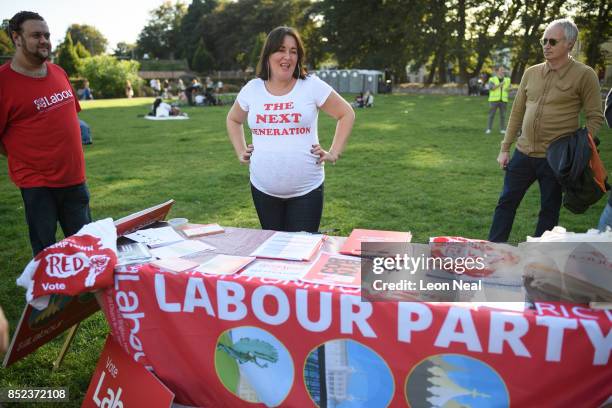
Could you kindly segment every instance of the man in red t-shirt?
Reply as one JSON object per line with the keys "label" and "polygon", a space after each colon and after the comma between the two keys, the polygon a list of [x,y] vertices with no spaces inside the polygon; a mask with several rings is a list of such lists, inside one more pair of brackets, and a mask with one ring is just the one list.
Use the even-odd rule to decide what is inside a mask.
{"label": "man in red t-shirt", "polygon": [[42,17],[36,13],[25,11],[16,14],[9,22],[8,30],[16,51],[10,62],[0,66],[0,152],[8,158],[9,177],[21,190],[33,253],[36,254],[46,247],[55,243],[55,233],[59,222],[65,236],[73,235],[84,225],[90,222],[89,194],[85,180],[85,166],[77,114],[80,106],[65,72],[58,66],[47,61],[51,51],[48,26]]}

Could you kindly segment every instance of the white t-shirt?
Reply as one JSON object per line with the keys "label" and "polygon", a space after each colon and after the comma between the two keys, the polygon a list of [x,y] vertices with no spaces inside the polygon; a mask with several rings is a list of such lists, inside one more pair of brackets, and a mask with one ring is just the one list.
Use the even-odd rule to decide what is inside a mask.
{"label": "white t-shirt", "polygon": [[170,115],[171,109],[171,105],[168,104],[164,102],[163,102],[157,107],[156,112],[156,117],[169,117]]}
{"label": "white t-shirt", "polygon": [[319,157],[311,153],[312,145],[319,143],[317,128],[319,107],[323,105],[332,91],[330,86],[315,76],[308,76],[305,80],[298,79],[292,90],[283,96],[274,96],[265,89],[264,81],[258,78],[250,81],[245,85],[237,96],[237,100],[242,110],[248,112],[248,125],[251,130],[254,149],[250,162],[250,180],[254,187],[267,194],[281,198],[301,197],[316,188],[325,180],[323,166],[316,163]]}

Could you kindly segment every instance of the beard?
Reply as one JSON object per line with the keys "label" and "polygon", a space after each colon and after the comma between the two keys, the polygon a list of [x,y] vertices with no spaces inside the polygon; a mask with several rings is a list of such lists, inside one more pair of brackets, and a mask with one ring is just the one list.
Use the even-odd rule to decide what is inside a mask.
{"label": "beard", "polygon": [[[38,44],[34,46],[29,46],[22,36],[22,52],[25,57],[31,62],[39,65],[44,63],[50,57],[51,51],[51,46],[52,45],[48,44],[44,47],[39,47]],[[42,48],[46,49],[46,52],[40,50]]]}

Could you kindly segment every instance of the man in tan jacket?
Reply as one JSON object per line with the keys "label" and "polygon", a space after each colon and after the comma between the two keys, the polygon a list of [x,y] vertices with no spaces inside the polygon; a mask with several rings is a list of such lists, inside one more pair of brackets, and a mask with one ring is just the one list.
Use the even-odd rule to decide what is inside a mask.
{"label": "man in tan jacket", "polygon": [[[603,122],[600,90],[597,75],[591,68],[575,60],[569,54],[578,38],[578,29],[570,19],[560,19],[549,23],[540,42],[546,62],[528,68],[521,81],[512,109],[507,129],[497,160],[501,168],[506,171],[503,188],[495,211],[488,239],[494,242],[506,242],[510,234],[517,208],[529,187],[537,180],[540,186],[541,206],[534,236],[540,236],[544,231],[552,229],[558,223],[562,194],[562,190],[546,160],[546,150],[551,142],[578,129],[580,111],[584,110],[587,128],[592,135],[596,134]],[[510,160],[510,147],[516,140],[516,148]]]}

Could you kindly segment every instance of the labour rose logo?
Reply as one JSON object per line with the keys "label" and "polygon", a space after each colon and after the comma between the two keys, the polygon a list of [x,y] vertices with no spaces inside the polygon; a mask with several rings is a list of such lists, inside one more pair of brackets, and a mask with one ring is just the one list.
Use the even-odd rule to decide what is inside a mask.
{"label": "labour rose logo", "polygon": [[117,257],[114,251],[108,248],[103,248],[100,238],[89,235],[75,235],[61,241],[46,249],[35,257],[39,263],[34,274],[35,285],[33,294],[34,298],[54,293],[76,295],[87,290],[91,290],[112,285],[112,278],[114,267],[117,261]]}
{"label": "labour rose logo", "polygon": [[37,110],[40,110],[46,107],[47,106],[46,102],[44,98],[38,98],[34,100],[34,104],[36,105]]}

